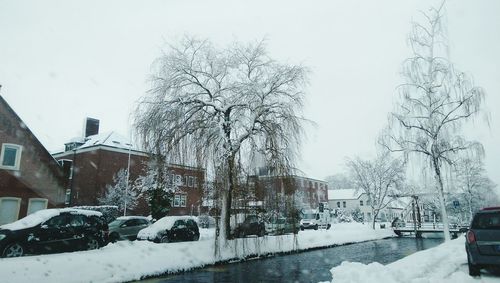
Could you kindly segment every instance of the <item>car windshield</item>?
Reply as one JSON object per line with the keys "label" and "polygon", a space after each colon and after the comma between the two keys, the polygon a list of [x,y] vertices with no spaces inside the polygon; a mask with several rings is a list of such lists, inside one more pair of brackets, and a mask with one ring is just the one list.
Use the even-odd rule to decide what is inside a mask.
{"label": "car windshield", "polygon": [[120,225],[126,221],[127,220],[121,220],[117,219],[108,224],[111,227],[115,227]]}
{"label": "car windshield", "polygon": [[312,213],[313,214],[305,214],[303,217],[303,219],[316,219],[316,214]]}
{"label": "car windshield", "polygon": [[495,212],[491,213],[480,213],[476,215],[472,224],[472,228],[475,229],[496,229],[494,230],[500,229],[500,212]]}

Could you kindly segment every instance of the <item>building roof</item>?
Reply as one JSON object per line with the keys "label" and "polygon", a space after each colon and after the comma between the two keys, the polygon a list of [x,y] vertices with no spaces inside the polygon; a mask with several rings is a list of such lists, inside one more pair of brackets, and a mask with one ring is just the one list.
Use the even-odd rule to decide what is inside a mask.
{"label": "building roof", "polygon": [[363,194],[362,190],[350,189],[342,189],[338,190],[328,190],[328,200],[344,200],[357,199]]}
{"label": "building roof", "polygon": [[129,148],[133,150],[137,150],[136,148],[129,139],[113,131],[109,132],[102,133],[90,136],[84,139],[83,140],[84,144],[79,147],[79,149],[87,148],[89,147],[101,145],[109,146],[128,150]]}

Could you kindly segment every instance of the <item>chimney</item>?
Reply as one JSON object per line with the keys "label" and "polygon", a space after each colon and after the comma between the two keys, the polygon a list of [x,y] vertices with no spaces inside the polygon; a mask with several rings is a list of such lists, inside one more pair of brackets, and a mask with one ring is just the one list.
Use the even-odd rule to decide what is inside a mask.
{"label": "chimney", "polygon": [[85,121],[84,128],[84,138],[89,137],[87,136],[97,135],[99,132],[99,120],[97,119],[87,117]]}

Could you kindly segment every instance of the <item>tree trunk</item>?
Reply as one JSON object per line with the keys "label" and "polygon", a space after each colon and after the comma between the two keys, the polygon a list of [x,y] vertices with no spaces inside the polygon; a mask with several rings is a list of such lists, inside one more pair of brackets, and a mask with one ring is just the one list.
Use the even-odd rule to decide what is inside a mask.
{"label": "tree trunk", "polygon": [[228,175],[227,186],[225,195],[225,199],[223,199],[225,206],[223,206],[222,215],[223,213],[223,222],[225,235],[226,239],[232,239],[230,223],[231,212],[232,200],[232,194],[234,187],[234,156],[232,155],[227,158],[228,171]]}
{"label": "tree trunk", "polygon": [[445,241],[449,241],[451,240],[449,231],[448,216],[446,209],[444,192],[444,188],[441,175],[439,164],[437,158],[433,158],[433,165],[435,173],[435,177],[438,188],[438,194],[439,200],[441,207],[441,213],[442,217],[443,229]]}

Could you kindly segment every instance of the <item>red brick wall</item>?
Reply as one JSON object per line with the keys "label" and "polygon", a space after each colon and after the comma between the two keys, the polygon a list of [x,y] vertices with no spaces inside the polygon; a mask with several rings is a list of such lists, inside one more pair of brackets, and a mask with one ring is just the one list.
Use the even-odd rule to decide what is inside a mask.
{"label": "red brick wall", "polygon": [[[98,198],[105,194],[106,186],[113,184],[113,178],[120,169],[127,169],[128,159],[128,152],[125,151],[121,152],[97,148],[95,150],[78,152],[74,154],[71,152],[56,155],[58,159],[65,159],[74,160],[73,188],[71,206],[90,205],[99,205]],[[197,206],[201,203],[202,187],[204,180],[204,171],[188,167],[174,166],[169,169],[174,174],[178,174],[182,176],[184,181],[184,175],[196,176],[198,180],[199,186],[195,188],[193,187],[182,186],[178,187],[177,194],[184,194],[188,197],[186,207],[176,207],[171,209],[170,214],[175,215],[183,215],[198,211]],[[131,154],[130,171],[130,179],[133,183],[140,175],[146,174],[148,157],[146,156]],[[149,215],[150,211],[147,201],[143,198],[141,198],[137,207],[127,214],[145,215]]]}
{"label": "red brick wall", "polygon": [[10,143],[22,146],[20,165],[19,170],[14,170],[0,169],[0,197],[18,197],[22,198],[21,202],[20,217],[25,216],[29,197],[34,197],[47,198],[49,206],[64,206],[65,190],[68,183],[67,179],[62,170],[58,164],[22,121],[5,102],[0,96],[0,148],[3,143]]}

